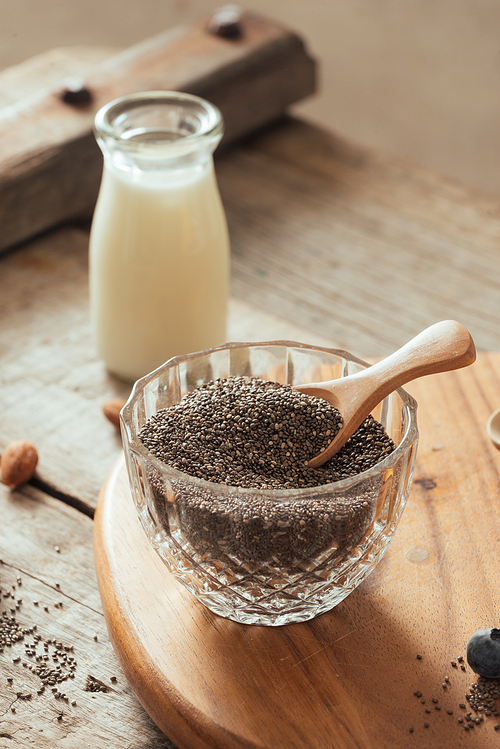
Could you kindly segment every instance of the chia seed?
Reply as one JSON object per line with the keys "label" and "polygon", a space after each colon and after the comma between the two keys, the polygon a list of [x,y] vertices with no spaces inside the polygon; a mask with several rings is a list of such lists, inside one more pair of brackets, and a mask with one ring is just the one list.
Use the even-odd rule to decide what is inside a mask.
{"label": "chia seed", "polygon": [[[278,565],[295,563],[304,557],[311,558],[327,548],[339,554],[358,543],[372,521],[382,478],[378,476],[350,489],[326,493],[321,487],[356,475],[374,466],[394,450],[395,446],[380,423],[369,416],[339,452],[318,469],[308,468],[308,461],[328,446],[343,423],[339,412],[325,401],[302,394],[287,385],[246,377],[232,377],[211,381],[184,396],[179,403],[159,411],[146,422],[139,433],[140,440],[153,455],[168,466],[190,476],[220,485],[228,490],[214,491],[182,478],[165,479],[151,466],[148,471],[153,493],[153,502],[159,522],[171,532],[180,527],[184,535],[198,552],[217,556],[233,554],[254,561],[271,560]],[[309,493],[302,492],[299,499],[279,500],[258,493],[259,489],[312,489]],[[242,493],[240,489],[257,490]],[[230,487],[240,487],[233,493]]]}

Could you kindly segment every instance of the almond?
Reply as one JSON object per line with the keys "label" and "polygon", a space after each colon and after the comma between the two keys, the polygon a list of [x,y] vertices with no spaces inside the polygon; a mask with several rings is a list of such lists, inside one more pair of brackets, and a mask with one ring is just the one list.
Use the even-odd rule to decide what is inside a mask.
{"label": "almond", "polygon": [[117,398],[108,401],[103,405],[102,410],[107,419],[119,430],[120,428],[120,423],[119,418],[120,412],[126,403],[126,400]]}
{"label": "almond", "polygon": [[38,462],[38,454],[36,449],[31,443],[21,440],[16,440],[7,445],[0,459],[0,467],[2,482],[12,489],[15,489],[29,480],[34,472]]}

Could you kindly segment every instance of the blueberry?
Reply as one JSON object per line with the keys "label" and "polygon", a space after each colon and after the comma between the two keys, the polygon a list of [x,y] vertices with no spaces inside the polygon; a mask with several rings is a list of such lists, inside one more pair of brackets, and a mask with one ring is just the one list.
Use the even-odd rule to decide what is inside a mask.
{"label": "blueberry", "polygon": [[481,676],[488,678],[500,678],[500,629],[496,628],[489,628],[476,631],[470,638],[467,645],[467,661],[474,672]]}

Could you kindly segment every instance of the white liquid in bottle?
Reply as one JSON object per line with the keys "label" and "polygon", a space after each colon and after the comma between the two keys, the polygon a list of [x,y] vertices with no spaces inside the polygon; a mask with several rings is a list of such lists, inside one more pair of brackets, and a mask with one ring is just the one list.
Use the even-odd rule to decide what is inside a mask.
{"label": "white liquid in bottle", "polygon": [[126,155],[124,159],[115,153],[107,156],[98,200],[92,226],[90,244],[90,304],[92,325],[99,354],[110,371],[121,378],[133,381],[155,369],[171,357],[211,347],[225,341],[229,267],[229,244],[227,226],[214,173],[211,153],[206,147],[201,159],[179,158],[165,168],[152,168],[148,161],[142,169]]}

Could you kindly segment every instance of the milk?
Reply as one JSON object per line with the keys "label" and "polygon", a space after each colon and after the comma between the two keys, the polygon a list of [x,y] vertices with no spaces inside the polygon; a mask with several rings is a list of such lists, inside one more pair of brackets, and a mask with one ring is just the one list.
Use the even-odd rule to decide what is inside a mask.
{"label": "milk", "polygon": [[109,370],[122,379],[133,381],[152,371],[171,357],[211,347],[225,341],[229,264],[229,244],[227,226],[214,173],[212,157],[203,163],[166,171],[144,171],[121,166],[107,159],[92,226],[90,244],[90,304],[91,320],[98,352]]}

